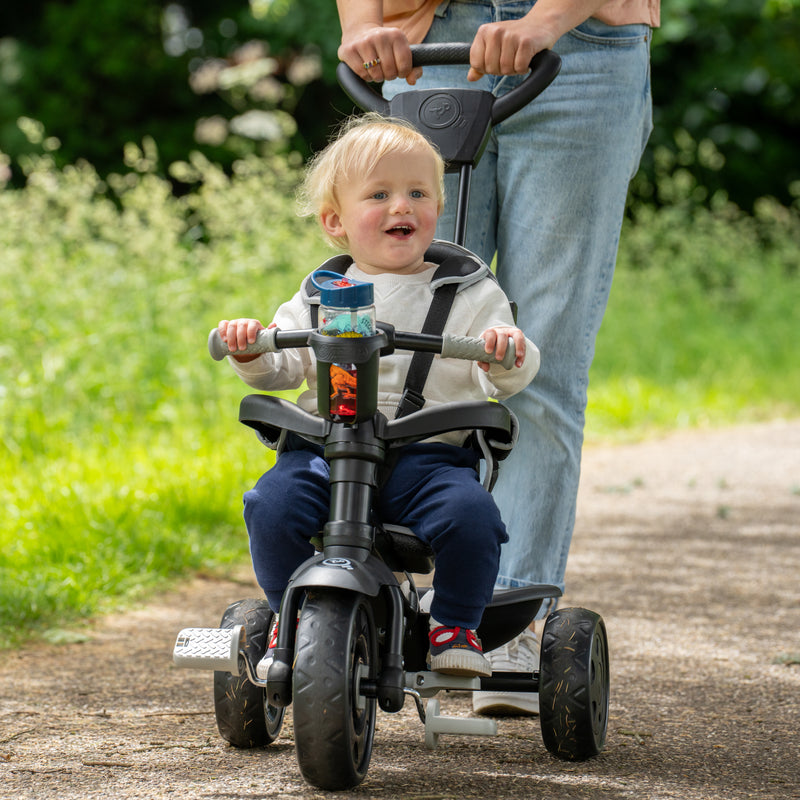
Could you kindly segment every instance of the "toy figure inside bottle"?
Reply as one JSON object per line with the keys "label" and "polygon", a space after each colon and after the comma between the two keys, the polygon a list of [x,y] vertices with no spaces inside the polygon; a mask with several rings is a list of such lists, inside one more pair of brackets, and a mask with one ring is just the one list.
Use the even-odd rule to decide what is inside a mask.
{"label": "toy figure inside bottle", "polygon": [[[341,338],[369,337],[376,333],[376,318],[373,300],[374,292],[372,283],[353,280],[333,272],[322,270],[312,275],[312,282],[320,291],[320,301],[318,331],[323,335]],[[318,380],[327,380],[329,387],[329,407],[323,411],[335,421],[355,421],[359,414],[358,376],[360,364],[348,361],[337,361],[329,364],[318,364]],[[332,278],[320,283],[320,277]]]}

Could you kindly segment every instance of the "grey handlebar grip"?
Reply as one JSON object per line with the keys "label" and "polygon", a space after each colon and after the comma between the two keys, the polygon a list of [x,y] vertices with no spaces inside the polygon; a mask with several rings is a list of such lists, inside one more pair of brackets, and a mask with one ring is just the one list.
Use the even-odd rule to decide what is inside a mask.
{"label": "grey handlebar grip", "polygon": [[[245,355],[258,354],[277,351],[276,342],[277,328],[261,329],[257,335],[256,341],[243,349],[236,350],[234,355]],[[227,345],[222,339],[217,328],[213,328],[210,332],[208,339],[208,347],[210,355],[214,360],[219,361],[231,353]]]}
{"label": "grey handlebar grip", "polygon": [[486,353],[484,339],[456,336],[445,333],[442,338],[442,344],[441,357],[446,358],[453,358],[494,363],[501,363],[505,369],[511,369],[514,365],[516,357],[514,341],[509,337],[508,348],[502,362],[497,362],[493,354]]}

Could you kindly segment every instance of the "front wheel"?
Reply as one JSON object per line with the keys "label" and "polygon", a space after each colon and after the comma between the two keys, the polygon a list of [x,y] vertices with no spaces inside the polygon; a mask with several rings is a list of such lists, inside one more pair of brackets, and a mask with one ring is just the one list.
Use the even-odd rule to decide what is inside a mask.
{"label": "front wheel", "polygon": [[376,632],[371,605],[364,595],[329,590],[310,593],[302,608],[297,631],[296,658],[293,676],[293,717],[297,760],[304,778],[313,785],[326,790],[339,790],[354,787],[363,781],[369,765],[375,728],[376,698],[361,695],[360,684],[363,679],[375,679],[377,664]]}
{"label": "front wheel", "polygon": [[[267,702],[265,689],[254,685],[248,679],[240,660],[240,672],[236,675],[221,671],[214,671],[214,697],[215,713],[218,729],[222,737],[235,747],[244,748],[262,747],[271,744],[279,736],[286,709],[273,706]],[[266,652],[273,614],[266,600],[261,599],[240,600],[227,608],[220,623],[220,628],[231,628],[237,625],[245,626],[245,651],[254,667]]]}
{"label": "front wheel", "polygon": [[609,697],[609,667],[608,646],[605,626],[601,617],[590,610],[579,608],[559,609],[547,619],[542,639],[539,695],[542,736],[547,750],[560,759],[570,761],[583,761],[601,752],[605,743],[608,719]]}

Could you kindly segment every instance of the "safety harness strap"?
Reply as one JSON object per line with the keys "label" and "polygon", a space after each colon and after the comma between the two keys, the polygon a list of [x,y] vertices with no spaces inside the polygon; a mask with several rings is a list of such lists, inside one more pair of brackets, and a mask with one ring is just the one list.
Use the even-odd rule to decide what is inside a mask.
{"label": "safety harness strap", "polygon": [[[439,264],[431,282],[435,287],[432,299],[421,333],[431,335],[442,335],[458,289],[475,278],[481,264],[477,259],[462,248],[447,242],[435,241],[425,255],[426,260]],[[395,418],[399,418],[422,409],[425,403],[423,392],[434,357],[433,353],[415,352],[412,357]],[[302,289],[309,303],[312,328],[318,326],[319,292],[309,278]],[[349,255],[339,255],[326,260],[319,268],[344,274],[353,262]],[[487,270],[485,277],[495,280],[494,275]]]}
{"label": "safety harness strap", "polygon": [[[414,351],[408,371],[402,395],[395,417],[397,419],[422,409],[425,403],[425,399],[422,393],[434,358],[434,353]],[[442,335],[458,288],[458,284],[450,283],[438,286],[434,293],[432,301],[422,328],[421,333],[431,335]]]}

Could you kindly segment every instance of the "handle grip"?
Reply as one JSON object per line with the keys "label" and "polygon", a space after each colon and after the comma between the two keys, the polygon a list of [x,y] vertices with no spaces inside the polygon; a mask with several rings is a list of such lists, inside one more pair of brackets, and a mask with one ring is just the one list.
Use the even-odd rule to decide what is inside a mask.
{"label": "handle grip", "polygon": [[[266,352],[275,352],[279,349],[276,344],[277,328],[259,330],[255,343],[249,344],[243,350],[237,349],[234,354],[241,355],[260,354]],[[213,328],[209,333],[208,342],[208,349],[211,357],[218,362],[231,353],[227,345],[222,339],[217,328]]]}
{"label": "handle grip", "polygon": [[506,370],[511,369],[514,365],[516,357],[514,341],[509,337],[507,350],[502,361],[498,361],[493,354],[486,353],[484,340],[479,338],[457,336],[445,333],[442,337],[442,345],[441,354],[442,358],[454,358],[492,363],[501,363]]}
{"label": "handle grip", "polygon": [[[559,73],[561,66],[561,58],[551,50],[542,50],[534,55],[530,63],[530,73],[520,85],[504,95],[495,99],[491,113],[493,125],[501,122],[531,101],[543,91]],[[347,64],[341,61],[336,70],[338,82],[351,99],[363,110],[376,111],[384,115],[389,113],[390,105],[374,87],[351,70]],[[413,67],[441,65],[469,65],[470,43],[432,43],[411,45]]]}
{"label": "handle grip", "polygon": [[529,67],[531,71],[524,81],[517,87],[509,92],[496,98],[492,110],[492,123],[496,125],[503,121],[522,108],[534,99],[546,89],[559,73],[561,68],[561,57],[551,50],[543,50],[536,53],[531,60]]}

